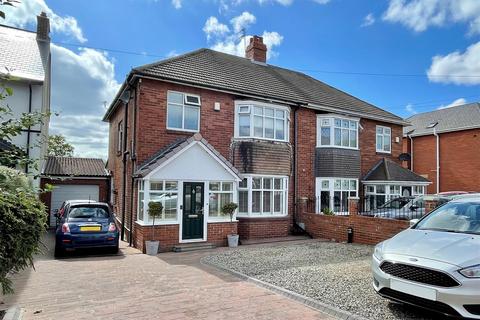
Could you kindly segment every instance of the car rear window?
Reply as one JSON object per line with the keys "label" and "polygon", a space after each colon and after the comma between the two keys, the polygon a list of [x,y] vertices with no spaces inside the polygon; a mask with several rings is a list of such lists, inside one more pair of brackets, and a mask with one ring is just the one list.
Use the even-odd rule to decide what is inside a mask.
{"label": "car rear window", "polygon": [[79,219],[86,219],[105,218],[109,218],[110,216],[109,212],[107,208],[103,206],[75,206],[70,209],[68,216],[68,218]]}

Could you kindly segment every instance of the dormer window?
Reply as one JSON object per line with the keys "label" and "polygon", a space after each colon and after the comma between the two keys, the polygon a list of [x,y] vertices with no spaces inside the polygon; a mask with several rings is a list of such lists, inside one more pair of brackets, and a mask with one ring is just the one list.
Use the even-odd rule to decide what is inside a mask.
{"label": "dormer window", "polygon": [[201,103],[200,96],[196,95],[172,91],[168,91],[167,98],[167,129],[194,132],[199,132],[200,112],[200,107]]}
{"label": "dormer window", "polygon": [[252,138],[288,142],[289,114],[289,108],[282,106],[252,101],[237,101],[236,104],[235,131],[235,138]]}

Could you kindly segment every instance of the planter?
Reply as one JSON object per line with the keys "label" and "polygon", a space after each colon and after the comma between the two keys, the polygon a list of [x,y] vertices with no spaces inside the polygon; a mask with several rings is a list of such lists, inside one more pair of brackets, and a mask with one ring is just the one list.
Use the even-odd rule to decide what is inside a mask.
{"label": "planter", "polygon": [[230,234],[232,235],[227,235],[228,242],[228,246],[231,247],[237,247],[238,245],[239,235],[235,234]]}
{"label": "planter", "polygon": [[159,242],[160,241],[145,241],[146,250],[146,254],[148,255],[155,256],[158,254]]}

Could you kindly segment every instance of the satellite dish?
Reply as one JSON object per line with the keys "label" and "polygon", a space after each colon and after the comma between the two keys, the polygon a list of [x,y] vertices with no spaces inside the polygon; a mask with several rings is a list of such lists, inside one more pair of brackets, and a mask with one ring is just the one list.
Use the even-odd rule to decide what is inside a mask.
{"label": "satellite dish", "polygon": [[400,161],[410,161],[411,159],[411,155],[408,153],[403,153],[401,154],[400,154],[398,158],[399,158]]}

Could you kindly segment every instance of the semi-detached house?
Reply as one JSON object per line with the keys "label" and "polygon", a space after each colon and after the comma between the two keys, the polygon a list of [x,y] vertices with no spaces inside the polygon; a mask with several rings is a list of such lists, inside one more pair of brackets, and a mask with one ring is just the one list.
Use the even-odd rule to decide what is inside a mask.
{"label": "semi-detached house", "polygon": [[[112,205],[125,236],[136,246],[143,249],[145,240],[151,240],[152,220],[147,211],[149,201],[161,201],[164,206],[162,217],[156,220],[155,238],[160,240],[161,250],[168,250],[179,243],[206,242],[223,245],[227,234],[238,231],[241,239],[287,236],[295,223],[296,203],[306,198],[316,202],[316,211],[328,208],[339,213],[347,210],[348,197],[356,197],[364,193],[383,201],[401,194],[422,194],[429,181],[414,174],[392,176],[409,177],[400,181],[371,172],[381,170],[388,160],[388,168],[403,171],[398,158],[402,151],[402,129],[405,123],[401,118],[301,73],[275,66],[266,63],[266,48],[261,37],[254,36],[250,41],[244,58],[204,49],[133,69],[122,86],[103,119],[110,123],[108,168],[112,175]],[[221,205],[233,201],[239,205],[234,222],[220,213]]]}

